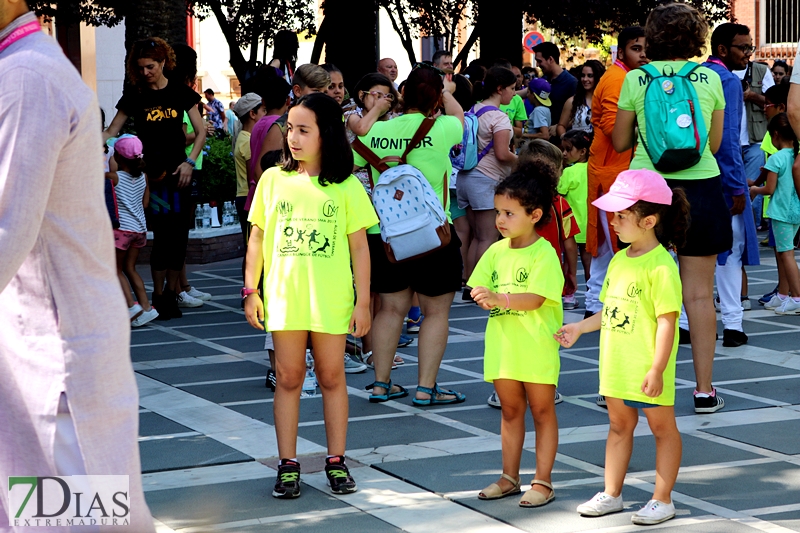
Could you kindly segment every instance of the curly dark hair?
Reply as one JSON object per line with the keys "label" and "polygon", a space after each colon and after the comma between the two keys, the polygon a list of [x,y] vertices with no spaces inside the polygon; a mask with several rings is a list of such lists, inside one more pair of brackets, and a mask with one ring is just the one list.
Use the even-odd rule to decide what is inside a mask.
{"label": "curly dark hair", "polygon": [[536,225],[537,229],[550,221],[553,203],[556,195],[556,185],[557,180],[554,169],[549,164],[539,164],[532,162],[521,165],[507,177],[498,183],[495,190],[495,195],[503,195],[518,201],[528,214],[538,208],[542,210],[542,216]]}
{"label": "curly dark hair", "polygon": [[671,189],[673,193],[671,205],[660,204],[639,200],[628,209],[640,219],[656,214],[658,220],[654,229],[656,236],[661,244],[667,248],[671,246],[680,248],[685,244],[687,232],[691,221],[690,216],[690,205],[684,190],[680,187]]}
{"label": "curly dark hair", "polygon": [[129,78],[134,85],[139,86],[142,82],[138,60],[145,58],[152,59],[159,63],[163,62],[163,71],[173,71],[176,66],[176,58],[174,50],[167,42],[155,36],[135,42],[132,47],[126,65],[127,73]]}
{"label": "curly dark hair", "polygon": [[651,60],[664,60],[687,59],[703,55],[705,51],[709,26],[704,16],[694,7],[681,3],[672,3],[658,6],[650,12],[645,27],[646,49],[647,57]]}

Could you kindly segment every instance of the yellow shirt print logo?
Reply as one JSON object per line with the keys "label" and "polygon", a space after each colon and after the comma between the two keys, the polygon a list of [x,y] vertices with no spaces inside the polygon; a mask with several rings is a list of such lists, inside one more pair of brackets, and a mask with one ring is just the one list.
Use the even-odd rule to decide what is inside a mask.
{"label": "yellow shirt print logo", "polygon": [[147,112],[146,117],[147,122],[158,122],[169,119],[173,119],[178,117],[178,111],[174,109],[170,108],[163,108],[160,106],[154,108],[150,108]]}

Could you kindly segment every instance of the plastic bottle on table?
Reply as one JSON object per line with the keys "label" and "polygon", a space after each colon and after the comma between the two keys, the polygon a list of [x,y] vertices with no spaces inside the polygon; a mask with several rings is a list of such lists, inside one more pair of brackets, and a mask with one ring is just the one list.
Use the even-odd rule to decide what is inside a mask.
{"label": "plastic bottle on table", "polygon": [[306,374],[302,388],[301,397],[312,397],[316,395],[316,390],[317,382],[314,370],[314,360],[310,350],[306,350]]}
{"label": "plastic bottle on table", "polygon": [[206,202],[203,206],[203,228],[211,228],[211,206]]}
{"label": "plastic bottle on table", "polygon": [[202,229],[204,224],[203,219],[203,210],[202,206],[198,203],[195,210],[195,229],[198,230]]}

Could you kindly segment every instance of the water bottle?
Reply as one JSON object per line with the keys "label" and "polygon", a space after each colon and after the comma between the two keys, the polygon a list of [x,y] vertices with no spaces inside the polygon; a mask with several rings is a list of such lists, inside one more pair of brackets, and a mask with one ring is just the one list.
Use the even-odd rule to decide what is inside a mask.
{"label": "water bottle", "polygon": [[225,224],[223,225],[229,226],[233,225],[232,206],[230,201],[226,202],[225,203]]}
{"label": "water bottle", "polygon": [[198,203],[195,210],[195,229],[198,230],[202,229],[204,224],[203,219],[203,210],[202,206]]}
{"label": "water bottle", "polygon": [[232,225],[239,225],[239,222],[238,211],[233,203],[232,205],[231,213],[232,217]]}
{"label": "water bottle", "polygon": [[301,397],[312,397],[316,395],[316,390],[317,382],[314,370],[314,360],[310,350],[306,350],[306,376],[303,383]]}
{"label": "water bottle", "polygon": [[207,202],[203,206],[203,228],[211,228],[211,208]]}

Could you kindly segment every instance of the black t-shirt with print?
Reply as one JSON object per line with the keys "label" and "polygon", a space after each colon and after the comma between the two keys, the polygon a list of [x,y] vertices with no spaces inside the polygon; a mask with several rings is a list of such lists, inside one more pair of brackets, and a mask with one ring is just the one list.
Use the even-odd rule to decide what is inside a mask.
{"label": "black t-shirt with print", "polygon": [[137,135],[143,143],[143,150],[148,176],[155,181],[164,171],[170,176],[185,158],[185,136],[182,129],[184,111],[188,111],[200,101],[200,95],[187,86],[177,83],[169,83],[166,87],[159,90],[131,87],[126,88],[116,107],[134,120],[134,125]]}

